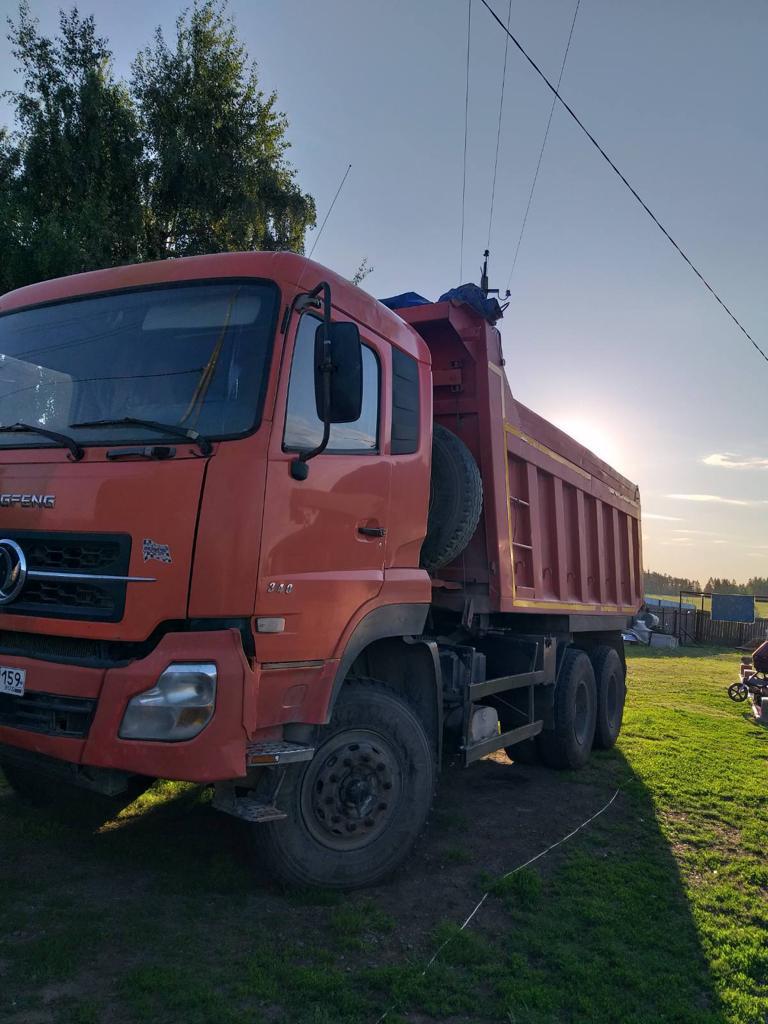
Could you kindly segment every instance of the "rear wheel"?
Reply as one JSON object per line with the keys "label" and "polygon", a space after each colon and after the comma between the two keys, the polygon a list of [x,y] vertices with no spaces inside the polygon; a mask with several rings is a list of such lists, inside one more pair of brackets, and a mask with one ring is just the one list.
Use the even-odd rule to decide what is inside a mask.
{"label": "rear wheel", "polygon": [[548,766],[558,768],[578,768],[587,763],[594,739],[597,713],[597,698],[594,672],[589,658],[584,652],[570,647],[565,654],[556,685],[554,703],[554,728],[541,732],[537,738],[537,746],[543,760]]}
{"label": "rear wheel", "polygon": [[610,749],[615,744],[621,729],[626,690],[624,669],[618,653],[614,648],[607,646],[599,646],[593,652],[591,658],[595,676],[597,695],[597,709],[594,747],[600,749]]}
{"label": "rear wheel", "polygon": [[535,737],[521,741],[513,746],[505,747],[505,753],[511,761],[523,764],[530,765],[537,764],[540,759]]}
{"label": "rear wheel", "polygon": [[342,890],[372,885],[391,873],[404,861],[425,823],[433,795],[434,763],[432,750],[423,726],[411,708],[398,695],[378,685],[354,683],[343,688],[332,719],[311,762],[289,770],[281,791],[280,808],[287,813],[287,820],[253,826],[255,841],[271,872],[287,884],[303,886],[317,885]]}

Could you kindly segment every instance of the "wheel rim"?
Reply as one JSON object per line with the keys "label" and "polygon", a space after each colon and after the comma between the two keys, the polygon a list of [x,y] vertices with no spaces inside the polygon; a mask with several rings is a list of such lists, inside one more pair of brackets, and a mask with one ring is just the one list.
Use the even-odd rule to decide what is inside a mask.
{"label": "wheel rim", "polygon": [[380,735],[364,730],[341,732],[331,738],[320,749],[308,767],[302,786],[301,801],[303,815],[308,830],[320,842],[331,849],[350,851],[368,846],[388,827],[402,793],[402,775],[398,757],[389,742]]}
{"label": "wheel rim", "polygon": [[589,699],[586,685],[584,682],[580,682],[576,690],[574,704],[574,732],[576,740],[581,746],[585,743],[587,735],[589,719]]}

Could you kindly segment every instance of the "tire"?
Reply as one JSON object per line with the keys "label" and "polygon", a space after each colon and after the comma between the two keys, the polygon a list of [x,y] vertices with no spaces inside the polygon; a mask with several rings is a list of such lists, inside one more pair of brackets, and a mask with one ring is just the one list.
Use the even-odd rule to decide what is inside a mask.
{"label": "tire", "polygon": [[556,685],[554,700],[554,729],[541,732],[537,738],[537,747],[544,763],[550,767],[577,769],[587,763],[592,747],[596,725],[597,697],[594,673],[589,657],[583,652],[574,648],[569,648],[564,657]]}
{"label": "tire", "polygon": [[609,749],[614,746],[621,730],[626,690],[624,669],[618,653],[614,648],[607,646],[599,646],[592,652],[591,659],[595,676],[597,696],[597,708],[594,747],[598,749]]}
{"label": "tire", "polygon": [[433,431],[430,497],[427,531],[421,554],[421,566],[432,572],[453,561],[467,546],[478,524],[482,507],[482,482],[477,464],[463,441],[442,425],[435,423]]}
{"label": "tire", "polygon": [[55,785],[46,785],[45,781],[37,772],[4,761],[0,766],[8,784],[21,799],[36,806],[45,806],[53,802],[53,792]]}
{"label": "tire", "polygon": [[60,820],[76,824],[90,825],[96,822],[100,823],[115,816],[142,793],[154,780],[150,778],[137,776],[130,780],[128,789],[122,794],[110,796],[70,783],[50,778],[32,768],[8,762],[0,762],[0,767],[7,782],[21,800],[38,808],[50,811]]}
{"label": "tire", "polygon": [[507,757],[512,761],[520,764],[529,765],[538,764],[540,760],[538,748],[536,742],[536,738],[532,737],[514,745],[504,748]]}
{"label": "tire", "polygon": [[408,703],[379,683],[350,683],[342,689],[330,725],[324,730],[313,760],[287,770],[278,805],[287,815],[287,820],[251,826],[259,854],[272,874],[284,883],[298,887],[317,886],[346,891],[372,885],[387,877],[405,860],[425,824],[432,800],[435,777],[434,755],[423,726]]}

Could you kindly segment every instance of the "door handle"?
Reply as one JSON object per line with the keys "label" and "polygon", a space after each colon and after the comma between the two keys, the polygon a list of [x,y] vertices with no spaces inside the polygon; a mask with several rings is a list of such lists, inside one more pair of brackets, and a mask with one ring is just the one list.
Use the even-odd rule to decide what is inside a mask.
{"label": "door handle", "polygon": [[386,534],[386,528],[380,527],[358,526],[357,530],[359,534],[367,537],[378,538],[383,538]]}

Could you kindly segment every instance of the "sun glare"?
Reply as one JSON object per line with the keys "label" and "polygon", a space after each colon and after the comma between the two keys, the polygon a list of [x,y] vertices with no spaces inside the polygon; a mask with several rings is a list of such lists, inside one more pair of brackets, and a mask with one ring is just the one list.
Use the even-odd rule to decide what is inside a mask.
{"label": "sun glare", "polygon": [[553,422],[561,429],[589,449],[601,459],[620,471],[626,460],[624,452],[614,432],[598,421],[581,416],[565,416],[563,417],[552,417]]}

